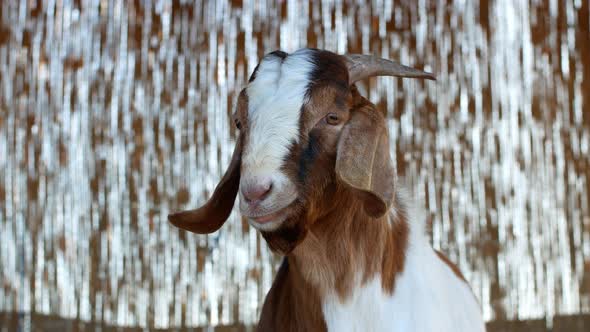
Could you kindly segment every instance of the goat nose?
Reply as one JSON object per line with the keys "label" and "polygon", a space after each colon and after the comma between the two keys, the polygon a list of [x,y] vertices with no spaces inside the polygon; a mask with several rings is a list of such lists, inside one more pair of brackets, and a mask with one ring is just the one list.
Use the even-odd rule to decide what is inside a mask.
{"label": "goat nose", "polygon": [[257,178],[253,180],[255,181],[250,181],[242,186],[241,191],[243,196],[247,202],[253,202],[262,200],[268,196],[272,189],[272,181],[268,178]]}

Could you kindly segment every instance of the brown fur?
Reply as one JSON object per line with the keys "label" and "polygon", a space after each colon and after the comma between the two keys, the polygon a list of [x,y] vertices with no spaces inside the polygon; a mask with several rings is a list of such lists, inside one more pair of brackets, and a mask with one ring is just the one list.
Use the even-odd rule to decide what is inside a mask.
{"label": "brown fur", "polygon": [[324,217],[316,221],[305,239],[288,257],[294,266],[318,291],[321,296],[335,290],[341,299],[347,299],[355,282],[354,277],[362,277],[361,282],[365,283],[378,274],[382,277],[384,291],[393,292],[395,275],[403,270],[408,234],[408,224],[404,217],[399,215],[389,222],[390,215],[377,219],[371,218],[362,210],[362,202],[351,193],[339,192],[340,201],[337,208]]}
{"label": "brown fur", "polygon": [[259,322],[256,331],[263,332],[286,331],[284,332],[317,331],[319,332],[327,330],[323,317],[320,298],[313,288],[294,271],[287,260],[284,260],[276,276],[272,286],[266,297]]}

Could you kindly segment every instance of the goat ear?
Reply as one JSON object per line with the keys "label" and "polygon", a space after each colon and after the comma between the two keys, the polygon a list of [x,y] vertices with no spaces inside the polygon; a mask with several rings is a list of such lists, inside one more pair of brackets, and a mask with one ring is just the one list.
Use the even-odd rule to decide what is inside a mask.
{"label": "goat ear", "polygon": [[213,193],[210,199],[200,208],[193,210],[184,211],[172,214],[168,216],[169,222],[181,229],[200,234],[208,234],[217,231],[225,222],[229,217],[232,210],[239,187],[240,177],[241,151],[241,143],[239,137],[238,139],[229,166]]}
{"label": "goat ear", "polygon": [[375,107],[363,98],[363,105],[352,110],[351,118],[342,131],[338,144],[337,156],[335,169],[337,177],[344,183],[352,188],[362,197],[365,211],[369,215],[376,218],[383,216],[389,209],[394,199],[395,172],[390,157],[388,135],[383,116],[375,110]]}

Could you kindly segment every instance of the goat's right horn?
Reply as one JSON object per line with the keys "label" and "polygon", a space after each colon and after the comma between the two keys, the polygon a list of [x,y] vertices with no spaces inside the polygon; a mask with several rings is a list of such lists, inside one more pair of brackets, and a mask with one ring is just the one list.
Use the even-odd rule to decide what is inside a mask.
{"label": "goat's right horn", "polygon": [[378,76],[390,76],[410,78],[418,78],[422,79],[437,80],[433,74],[400,64],[396,62],[370,55],[356,54],[348,54],[343,56],[346,62],[349,74],[349,84],[352,84],[358,81],[369,77]]}

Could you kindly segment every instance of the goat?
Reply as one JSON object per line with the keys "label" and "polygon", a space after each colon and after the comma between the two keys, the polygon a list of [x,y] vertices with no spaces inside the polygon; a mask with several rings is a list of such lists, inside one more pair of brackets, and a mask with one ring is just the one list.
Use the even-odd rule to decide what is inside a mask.
{"label": "goat", "polygon": [[392,164],[385,116],[356,90],[355,82],[375,75],[436,79],[431,74],[387,60],[365,55],[341,55],[318,49],[302,49],[290,54],[278,51],[267,54],[257,66],[238,98],[234,119],[239,132],[232,160],[209,201],[201,208],[169,215],[169,221],[179,228],[201,234],[210,233],[219,229],[230,215],[236,196],[240,195],[239,211],[263,236],[272,250],[285,256],[263,305],[257,331],[486,331],[477,300],[457,268],[429,244],[425,224],[409,219],[406,206],[396,186],[396,172]]}

